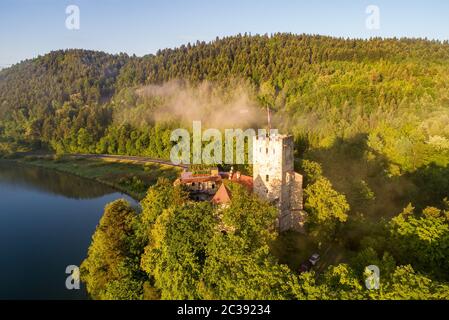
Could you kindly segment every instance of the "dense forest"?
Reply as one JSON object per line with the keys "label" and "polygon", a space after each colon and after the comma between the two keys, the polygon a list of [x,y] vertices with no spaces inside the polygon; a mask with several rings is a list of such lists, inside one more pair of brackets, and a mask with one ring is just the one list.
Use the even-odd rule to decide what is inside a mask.
{"label": "dense forest", "polygon": [[[137,213],[125,200],[119,200],[108,205],[93,238],[87,259],[82,264],[81,275],[91,296],[96,299],[334,299],[449,299],[447,244],[449,240],[448,212],[429,207],[415,216],[411,207],[389,222],[364,226],[375,230],[372,234],[363,238],[363,248],[347,262],[329,266],[322,274],[314,271],[299,274],[286,264],[281,264],[273,251],[273,242],[278,237],[272,224],[277,213],[276,209],[250,195],[242,186],[231,185],[233,197],[231,205],[223,210],[218,210],[208,202],[189,202],[186,194],[166,180],[161,180],[150,189],[142,203],[142,213]],[[372,264],[378,265],[382,272],[380,290],[367,290],[364,285],[364,268]],[[332,197],[333,193],[326,195],[326,191],[322,191],[323,201],[338,205]]]}
{"label": "dense forest", "polygon": [[[448,298],[449,242],[449,43],[422,39],[346,39],[295,34],[251,35],[245,34],[167,49],[142,57],[77,50],[56,51],[0,71],[0,154],[10,156],[19,151],[43,149],[59,153],[101,153],[139,155],[168,159],[172,144],[169,139],[172,128],[191,127],[191,120],[204,120],[205,125],[242,126],[265,125],[255,116],[269,106],[273,111],[273,122],[283,132],[295,135],[296,169],[305,175],[305,204],[310,217],[307,225],[310,243],[323,248],[331,244],[345,255],[322,272],[297,275],[298,264],[292,263],[295,248],[289,235],[269,234],[269,208],[241,192],[242,203],[237,201],[233,210],[222,214],[236,232],[225,235],[216,232],[215,210],[206,204],[181,204],[182,192],[160,183],[148,192],[141,216],[123,202],[114,203],[106,209],[83,268],[90,293],[97,298],[346,298]],[[385,277],[380,293],[364,290],[363,266],[377,264]],[[249,111],[251,121],[244,123],[232,116],[237,106]],[[290,246],[290,253],[279,250]],[[175,197],[173,202],[161,197]],[[251,210],[255,216],[243,215]]]}

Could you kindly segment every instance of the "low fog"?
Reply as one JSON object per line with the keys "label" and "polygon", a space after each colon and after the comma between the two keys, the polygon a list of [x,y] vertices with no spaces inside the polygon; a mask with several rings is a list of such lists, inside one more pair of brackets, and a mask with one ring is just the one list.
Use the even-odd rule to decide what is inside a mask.
{"label": "low fog", "polygon": [[159,123],[165,121],[176,121],[190,128],[193,121],[202,121],[203,128],[231,129],[236,128],[266,128],[267,115],[265,109],[259,106],[255,100],[251,98],[250,89],[245,84],[237,83],[224,87],[216,85],[210,82],[203,82],[196,86],[179,80],[168,82],[162,85],[150,85],[137,89],[136,92],[140,100],[137,106],[130,106],[117,112],[114,119],[122,123],[127,122],[137,126],[141,126],[150,121]]}

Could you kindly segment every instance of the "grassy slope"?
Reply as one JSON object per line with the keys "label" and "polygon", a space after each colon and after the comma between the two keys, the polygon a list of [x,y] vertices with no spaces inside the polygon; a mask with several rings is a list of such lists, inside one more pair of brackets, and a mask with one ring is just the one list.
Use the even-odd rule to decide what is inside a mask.
{"label": "grassy slope", "polygon": [[69,157],[60,157],[62,158],[44,157],[26,157],[17,159],[17,161],[63,172],[94,180],[112,187],[129,195],[137,200],[141,200],[145,195],[148,187],[156,183],[157,179],[161,177],[174,181],[179,174],[180,169],[162,165],[154,164],[150,164],[142,165],[124,161],[108,161],[92,159],[84,159]]}

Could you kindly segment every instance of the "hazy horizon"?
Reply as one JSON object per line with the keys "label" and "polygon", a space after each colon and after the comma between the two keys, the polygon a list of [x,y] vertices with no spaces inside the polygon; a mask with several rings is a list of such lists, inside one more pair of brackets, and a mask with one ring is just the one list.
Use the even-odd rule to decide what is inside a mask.
{"label": "hazy horizon", "polygon": [[[8,68],[14,65],[22,62],[27,60],[31,60],[48,54],[52,52],[72,50],[80,50],[100,52],[111,55],[118,55],[121,53],[127,54],[130,56],[142,57],[153,54],[156,54],[158,50],[176,49],[188,44],[195,45],[196,41],[182,43],[178,46],[170,47],[160,48],[153,52],[145,53],[140,55],[136,54],[130,54],[124,51],[120,52],[110,52],[103,50],[90,49],[81,47],[63,48],[57,48],[31,57],[27,57],[15,63],[5,66],[0,66],[0,70]],[[395,39],[395,38],[399,40],[404,39],[411,39],[418,40],[435,41],[441,43],[449,42],[449,40],[433,39],[421,37],[376,37],[364,38],[340,37],[328,35],[318,34],[290,33],[294,35],[319,36],[339,39],[358,40],[369,41],[375,38],[379,38],[383,40]],[[220,39],[236,36],[240,35],[237,32],[237,34],[220,37]],[[198,41],[203,42],[210,43],[215,40],[204,40],[198,39]],[[247,33],[251,36],[262,36],[265,34],[251,34]],[[290,32],[279,32],[282,33],[287,34]],[[273,34],[269,34],[270,38]],[[240,33],[243,35],[245,33]]]}
{"label": "hazy horizon", "polygon": [[[438,0],[415,2],[411,5],[405,0],[392,1],[380,0],[375,1],[359,0],[324,0],[317,3],[284,0],[276,1],[263,0],[229,1],[225,3],[214,0],[205,2],[198,0],[185,1],[173,0],[162,3],[142,0],[126,1],[120,0],[108,1],[100,0],[96,1],[76,0],[69,1],[39,0],[34,1],[16,0],[3,0],[0,4],[0,42],[5,45],[0,52],[0,69],[56,50],[75,48],[99,51],[114,54],[121,52],[138,56],[156,53],[158,49],[175,48],[188,43],[194,43],[198,40],[209,42],[218,37],[232,36],[241,33],[261,34],[286,33],[320,35],[345,38],[368,39],[372,37],[393,38],[424,38],[443,41],[449,39],[449,21],[446,16],[449,11],[449,2]],[[66,25],[66,20],[69,15],[65,10],[72,5],[79,7],[80,29],[69,30]],[[373,29],[366,28],[367,10],[371,5],[380,9],[380,27]]]}

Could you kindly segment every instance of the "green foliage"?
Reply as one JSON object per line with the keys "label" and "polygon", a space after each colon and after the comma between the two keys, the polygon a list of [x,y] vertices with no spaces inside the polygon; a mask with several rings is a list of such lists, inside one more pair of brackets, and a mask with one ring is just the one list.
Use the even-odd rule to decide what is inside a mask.
{"label": "green foliage", "polygon": [[226,95],[235,89],[235,82],[247,83],[253,100],[263,107],[269,104],[276,113],[278,128],[294,133],[299,155],[311,148],[329,148],[339,139],[349,139],[361,133],[369,135],[369,146],[389,161],[388,170],[391,175],[399,175],[433,162],[440,165],[449,163],[449,139],[447,107],[448,43],[415,39],[383,39],[357,40],[290,34],[273,35],[240,35],[218,39],[209,43],[200,42],[158,52],[141,58],[79,50],[56,51],[32,60],[28,60],[0,72],[0,135],[25,142],[36,148],[48,145],[58,152],[88,152],[147,155],[158,158],[168,158],[170,146],[169,135],[171,129],[150,115],[161,104],[157,97],[145,98],[136,93],[136,88],[144,85],[159,84],[178,79],[198,85],[205,81],[213,83]]}
{"label": "green foliage", "polygon": [[207,299],[268,299],[272,300],[287,299],[296,299],[299,285],[297,277],[284,265],[279,265],[270,253],[267,246],[253,249],[248,248],[247,240],[241,238],[233,234],[228,235],[216,235],[210,242],[207,249],[207,253],[208,257],[203,271],[203,280],[201,288],[202,298]]}
{"label": "green foliage", "polygon": [[398,260],[402,264],[410,264],[418,269],[435,276],[440,279],[448,280],[449,268],[448,260],[449,262],[449,221],[446,214],[441,210],[429,207],[423,210],[422,214],[418,215],[414,213],[413,208],[409,207],[402,213],[390,221],[390,234],[391,252],[394,252]]}
{"label": "green foliage", "polygon": [[306,297],[314,299],[359,300],[424,300],[449,299],[448,285],[444,283],[433,281],[429,278],[415,271],[412,267],[408,265],[397,267],[392,269],[391,275],[380,274],[380,286],[379,290],[368,290],[365,288],[364,277],[357,276],[353,269],[345,264],[330,267],[319,280],[314,280],[313,274],[304,274],[300,277],[303,282],[303,289]]}
{"label": "green foliage", "polygon": [[394,271],[396,267],[396,263],[394,259],[388,252],[384,252],[384,253],[381,259],[377,253],[372,247],[368,247],[362,250],[351,260],[351,265],[356,272],[358,276],[363,276],[366,267],[373,265],[378,266],[383,279],[388,279]]}
{"label": "green foliage", "polygon": [[149,243],[142,258],[141,266],[153,280],[163,299],[233,299],[237,298],[248,299],[260,299],[269,297],[275,299],[295,297],[296,276],[285,266],[279,265],[269,251],[268,244],[275,236],[273,225],[276,211],[267,204],[259,201],[238,185],[230,185],[233,197],[232,205],[224,209],[214,208],[208,203],[193,203],[180,200],[180,192],[162,181],[149,190],[147,197],[143,202],[142,221],[149,226]]}
{"label": "green foliage", "polygon": [[156,287],[161,290],[161,298],[166,299],[199,299],[198,288],[202,274],[202,270],[206,257],[205,248],[214,232],[215,221],[210,203],[192,204],[194,203],[177,208],[166,209],[158,218],[150,234],[150,244],[145,248],[145,252],[142,257],[142,269],[154,277]]}
{"label": "green foliage", "polygon": [[335,235],[337,224],[346,222],[348,218],[348,212],[350,208],[345,196],[334,190],[330,181],[323,177],[317,179],[314,183],[306,187],[304,191],[305,197],[305,208],[309,215],[308,220],[309,227],[311,232],[315,237],[328,240],[332,239]]}
{"label": "green foliage", "polygon": [[173,188],[173,183],[169,180],[161,177],[154,186],[149,189],[145,198],[141,202],[142,209],[141,218],[142,225],[148,228],[152,226],[156,221],[156,220],[163,212],[166,209],[173,205],[180,206],[188,200],[188,194],[182,190],[179,186]]}
{"label": "green foliage", "polygon": [[139,268],[139,260],[135,258],[140,255],[143,248],[140,245],[135,236],[135,227],[137,215],[133,208],[124,200],[118,200],[108,205],[93,237],[92,243],[89,250],[87,259],[82,263],[81,270],[81,278],[86,283],[89,294],[96,299],[142,299],[143,287],[142,275]]}
{"label": "green foliage", "polygon": [[411,266],[407,265],[407,266],[398,267],[393,274],[391,280],[382,285],[380,292],[372,294],[372,298],[386,300],[445,300],[449,299],[449,285],[434,281],[427,277],[416,272]]}
{"label": "green foliage", "polygon": [[230,205],[219,212],[226,233],[216,233],[209,243],[206,249],[207,258],[204,268],[201,290],[202,298],[209,299],[292,299],[296,297],[298,281],[295,275],[291,273],[287,266],[279,264],[270,252],[268,244],[275,239],[276,235],[274,224],[277,212],[274,208],[250,195],[242,186],[232,184],[227,187],[231,190],[232,200]]}
{"label": "green foliage", "polygon": [[432,151],[432,147],[427,143],[425,135],[423,131],[416,128],[412,125],[407,123],[398,128],[391,127],[390,125],[382,125],[375,129],[370,135],[368,141],[368,146],[372,148],[375,151],[385,156],[392,164],[389,169],[389,170],[392,175],[400,175],[407,171],[413,171],[427,163],[428,154]]}
{"label": "green foliage", "polygon": [[322,168],[320,164],[316,162],[305,159],[301,161],[301,172],[303,173],[304,177],[304,181],[305,185],[308,185],[317,181],[323,174]]}
{"label": "green foliage", "polygon": [[[82,265],[82,276],[92,297],[100,299],[328,299],[336,300],[383,299],[449,299],[447,283],[434,280],[433,274],[444,278],[446,255],[441,249],[445,247],[447,228],[446,212],[436,208],[429,207],[416,217],[411,206],[387,224],[386,234],[380,235],[388,241],[399,245],[389,247],[374,241],[376,248],[366,247],[350,260],[350,264],[330,265],[323,273],[309,272],[298,275],[285,265],[280,264],[271,252],[270,245],[277,235],[271,228],[276,211],[265,203],[261,202],[237,185],[229,185],[234,199],[229,207],[214,207],[208,202],[197,203],[188,201],[182,190],[161,179],[155,186],[151,187],[142,203],[142,212],[139,216],[126,202],[120,200],[108,205],[93,238],[88,257]],[[365,268],[369,265],[377,265],[380,269],[380,290],[365,289]],[[406,257],[413,260],[419,271],[406,262]],[[385,248],[392,249],[394,258]]]}
{"label": "green foliage", "polygon": [[356,275],[354,271],[347,265],[343,264],[335,266],[331,266],[326,272],[323,277],[323,281],[326,287],[327,294],[330,299],[345,300],[359,300],[365,298],[366,290],[362,286],[360,279]]}
{"label": "green foliage", "polygon": [[252,195],[242,186],[238,184],[230,184],[226,186],[231,190],[232,200],[230,205],[220,212],[221,219],[226,227],[232,230],[234,234],[248,241],[245,246],[252,248],[257,248],[273,240],[277,236],[275,228],[275,223],[278,212],[274,207],[267,203],[261,201]]}
{"label": "green foliage", "polygon": [[139,194],[146,192],[145,191],[148,187],[142,180],[135,176],[131,176],[133,177],[124,177],[120,179],[119,184],[128,190],[130,190],[134,193]]}
{"label": "green foliage", "polygon": [[349,206],[347,203],[344,195],[340,194],[334,190],[331,183],[327,179],[322,177],[317,180],[316,182],[304,190],[307,198],[306,203],[306,208],[311,212],[311,220],[315,221],[319,223],[334,219],[340,222],[345,222],[347,219],[347,213],[349,210]]}

